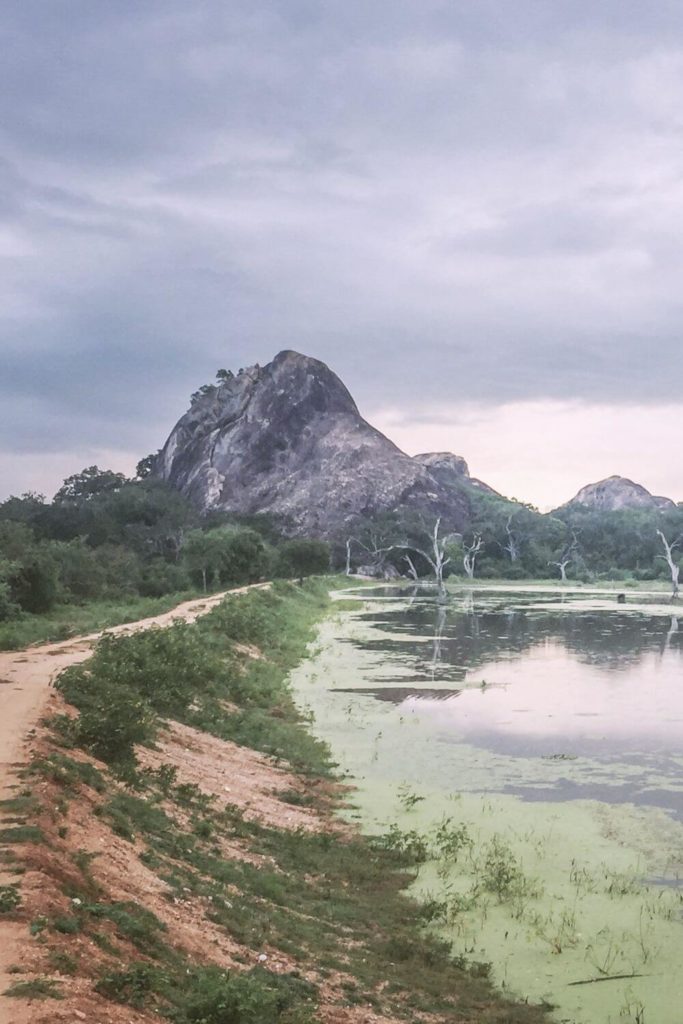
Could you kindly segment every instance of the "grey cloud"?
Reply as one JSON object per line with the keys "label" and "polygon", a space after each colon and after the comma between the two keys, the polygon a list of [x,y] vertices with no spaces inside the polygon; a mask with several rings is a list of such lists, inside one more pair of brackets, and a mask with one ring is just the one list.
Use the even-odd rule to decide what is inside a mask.
{"label": "grey cloud", "polygon": [[0,448],[18,451],[64,451],[86,433],[93,445],[145,450],[157,446],[193,391],[220,366],[264,362],[282,347],[295,347],[324,359],[342,374],[365,410],[397,403],[417,417],[425,404],[474,399],[487,403],[545,397],[654,402],[678,399],[683,158],[677,104],[683,82],[683,35],[678,4],[609,0],[605,3],[484,0],[366,3],[359,0],[240,0],[192,5],[178,1],[8,0],[2,18],[0,210],[0,345],[2,349]]}

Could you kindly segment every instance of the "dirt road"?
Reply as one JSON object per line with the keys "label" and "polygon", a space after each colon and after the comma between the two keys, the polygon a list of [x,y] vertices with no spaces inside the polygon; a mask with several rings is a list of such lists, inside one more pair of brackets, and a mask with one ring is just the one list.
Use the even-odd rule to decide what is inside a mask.
{"label": "dirt road", "polygon": [[[87,659],[102,632],[97,632],[83,637],[32,647],[22,651],[0,652],[0,799],[8,797],[7,789],[16,784],[16,771],[28,762],[30,740],[28,733],[39,721],[51,682],[66,667]],[[157,616],[114,627],[105,632],[117,634],[130,633],[156,626],[165,626],[176,620],[191,622],[220,602],[227,592],[237,594],[269,584],[256,584],[182,603],[170,611]]]}
{"label": "dirt road", "polygon": [[[155,626],[166,626],[177,620],[192,622],[220,602],[227,593],[240,594],[252,589],[271,585],[267,583],[249,586],[185,602],[166,613],[66,641],[31,647],[22,651],[0,652],[0,799],[11,797],[19,784],[18,773],[29,761],[31,756],[31,730],[38,724],[48,699],[51,683],[63,668],[87,659],[103,632],[118,634],[132,633]],[[26,942],[26,924],[0,920],[0,994],[16,979],[9,971]],[[0,1000],[0,1024],[32,1024],[37,1018],[37,1004],[21,999]],[[15,882],[17,877],[0,866],[0,885]],[[129,1018],[137,1020],[137,1015],[131,1014]],[[67,1014],[65,1020],[76,1019]]]}

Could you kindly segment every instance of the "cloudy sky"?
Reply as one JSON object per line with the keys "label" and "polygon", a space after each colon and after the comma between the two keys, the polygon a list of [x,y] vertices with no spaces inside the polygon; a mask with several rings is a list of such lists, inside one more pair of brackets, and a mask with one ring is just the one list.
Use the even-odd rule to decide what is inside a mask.
{"label": "cloudy sky", "polygon": [[547,508],[567,498],[583,484],[614,472],[632,476],[656,492],[683,499],[683,461],[680,457],[683,367],[683,26],[675,0],[514,0],[49,0],[4,0],[0,20],[3,61],[0,70],[0,497],[31,488],[51,494],[64,476],[92,462],[129,471],[140,456],[159,447],[196,386],[211,380],[216,369],[266,361],[284,347],[326,360],[345,380],[366,416],[410,452],[447,449],[466,456],[474,474],[507,492]]}

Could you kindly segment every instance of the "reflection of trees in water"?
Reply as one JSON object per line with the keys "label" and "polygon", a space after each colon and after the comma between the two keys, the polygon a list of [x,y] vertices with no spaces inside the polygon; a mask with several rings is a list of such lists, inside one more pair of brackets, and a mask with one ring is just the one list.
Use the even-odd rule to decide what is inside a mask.
{"label": "reflection of trees in water", "polygon": [[677,616],[672,616],[670,622],[670,626],[666,636],[662,651],[662,653],[666,652],[670,647],[673,639],[675,638],[679,631],[679,624]]}
{"label": "reflection of trees in water", "polygon": [[[681,652],[681,635],[677,618],[600,612],[544,611],[505,608],[476,610],[474,592],[468,592],[460,605],[448,608],[427,600],[413,600],[410,604],[375,615],[371,613],[363,618],[404,639],[388,641],[381,640],[365,642],[363,646],[384,653],[388,665],[395,661],[404,666],[407,662],[425,667],[432,679],[439,675],[459,679],[469,670],[491,662],[519,657],[536,647],[549,643],[561,645],[582,663],[618,670],[637,664],[647,653]],[[417,646],[413,637],[431,638],[431,657],[427,660],[422,642]]]}
{"label": "reflection of trees in water", "polygon": [[434,625],[433,650],[430,667],[432,678],[436,675],[437,671],[441,664],[442,658],[442,640],[446,624],[447,606],[441,603],[437,608],[436,618]]}

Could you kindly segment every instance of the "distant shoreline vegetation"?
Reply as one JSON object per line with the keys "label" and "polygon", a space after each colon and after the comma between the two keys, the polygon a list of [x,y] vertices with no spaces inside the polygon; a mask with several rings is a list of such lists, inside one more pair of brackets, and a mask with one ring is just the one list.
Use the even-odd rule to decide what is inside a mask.
{"label": "distant shoreline vegetation", "polygon": [[[0,502],[0,649],[14,648],[43,639],[57,639],[165,610],[185,597],[273,577],[299,578],[330,571],[419,579],[432,577],[433,523],[407,510],[353,518],[339,535],[322,539],[287,536],[292,527],[266,514],[247,517],[212,511],[202,517],[185,496],[150,474],[151,456],[141,461],[135,479],[93,466],[66,479],[52,501],[32,492]],[[530,506],[464,485],[471,511],[463,532],[440,537],[444,577],[489,580],[561,579],[586,583],[608,581],[627,584],[668,579],[680,563],[683,538],[683,505],[657,509],[596,510],[573,503],[545,516]],[[671,546],[672,564],[667,562],[661,536]]]}

